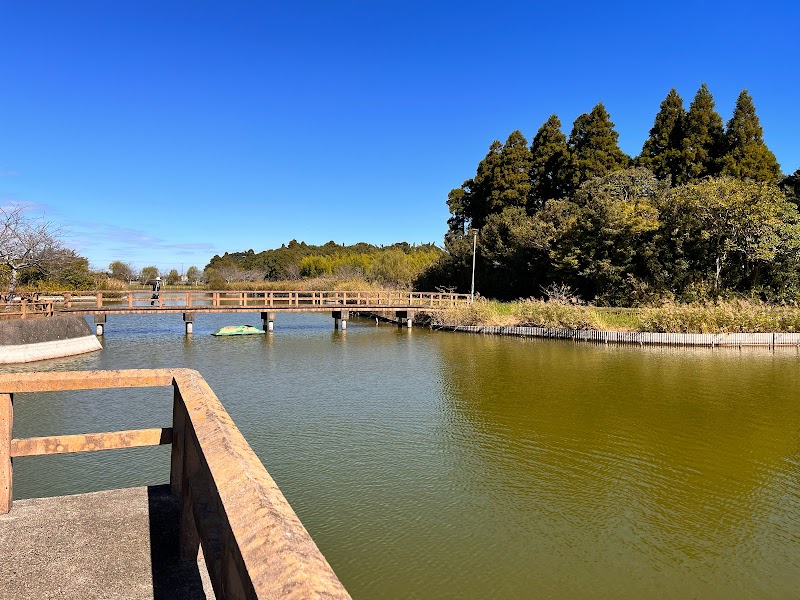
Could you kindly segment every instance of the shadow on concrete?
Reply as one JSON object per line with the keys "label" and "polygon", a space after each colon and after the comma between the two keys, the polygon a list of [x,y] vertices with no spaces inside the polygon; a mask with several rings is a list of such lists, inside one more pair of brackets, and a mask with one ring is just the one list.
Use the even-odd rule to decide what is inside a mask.
{"label": "shadow on concrete", "polygon": [[180,501],[170,493],[169,485],[148,486],[148,501],[153,593],[154,600],[195,600],[207,598],[199,567],[197,561],[180,561],[178,556],[180,520]]}

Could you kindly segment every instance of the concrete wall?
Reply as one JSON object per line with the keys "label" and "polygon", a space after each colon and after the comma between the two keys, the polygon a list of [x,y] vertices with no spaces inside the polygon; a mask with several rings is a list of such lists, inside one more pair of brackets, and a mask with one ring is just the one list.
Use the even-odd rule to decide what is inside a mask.
{"label": "concrete wall", "polygon": [[796,346],[800,345],[800,333],[736,333],[700,334],[606,331],[584,330],[532,327],[496,326],[438,326],[434,329],[473,333],[557,339],[603,343],[644,344],[678,346]]}
{"label": "concrete wall", "polygon": [[102,346],[82,316],[57,316],[37,318],[0,321],[0,364],[21,363],[75,355],[100,350]]}

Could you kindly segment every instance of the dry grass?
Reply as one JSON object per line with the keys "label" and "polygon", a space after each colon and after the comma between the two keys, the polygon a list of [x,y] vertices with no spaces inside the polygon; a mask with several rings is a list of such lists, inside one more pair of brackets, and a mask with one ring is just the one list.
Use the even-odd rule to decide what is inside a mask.
{"label": "dry grass", "polygon": [[634,309],[617,309],[529,300],[506,303],[478,299],[473,305],[430,311],[432,324],[511,326],[533,326],[554,328],[631,331],[643,331],[677,333],[790,332],[800,331],[800,308],[780,307],[740,300],[721,302],[717,304],[681,304],[669,303],[657,306]]}
{"label": "dry grass", "polygon": [[697,304],[678,304],[670,303],[655,307],[648,307],[641,310],[640,319],[640,330],[660,332],[710,333],[761,332],[793,332],[800,331],[800,309],[793,307],[781,307],[739,300],[732,300],[709,305]]}

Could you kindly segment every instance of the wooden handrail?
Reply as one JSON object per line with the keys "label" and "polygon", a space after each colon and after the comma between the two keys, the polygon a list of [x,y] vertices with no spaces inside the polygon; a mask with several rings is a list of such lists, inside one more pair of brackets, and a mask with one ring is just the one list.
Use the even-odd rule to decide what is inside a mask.
{"label": "wooden handrail", "polygon": [[[195,561],[200,544],[217,598],[350,598],[346,591],[275,483],[242,435],[217,397],[199,373],[188,369],[158,369],[150,370],[20,373],[0,375],[0,513],[10,511],[12,498],[12,457],[100,450],[172,443],[170,484],[182,505],[181,528],[181,557]],[[170,428],[22,439],[12,439],[14,393],[110,388],[173,387],[173,422]]]}
{"label": "wooden handrail", "polygon": [[5,318],[13,317],[22,319],[35,317],[52,316],[54,311],[53,306],[53,302],[49,300],[41,301],[33,301],[24,299],[18,302],[6,302],[0,303],[0,317]]}
{"label": "wooden handrail", "polygon": [[[161,307],[200,307],[204,306],[223,307],[255,307],[263,306],[276,307],[323,306],[331,304],[349,306],[440,306],[470,302],[470,294],[445,294],[434,292],[413,292],[392,290],[356,291],[287,290],[283,291],[242,290],[165,290],[161,289],[156,306]],[[119,292],[102,291],[41,293],[50,301],[68,308],[78,305],[90,305],[97,309],[126,303],[129,309],[138,306],[150,306],[152,292],[139,290]]]}

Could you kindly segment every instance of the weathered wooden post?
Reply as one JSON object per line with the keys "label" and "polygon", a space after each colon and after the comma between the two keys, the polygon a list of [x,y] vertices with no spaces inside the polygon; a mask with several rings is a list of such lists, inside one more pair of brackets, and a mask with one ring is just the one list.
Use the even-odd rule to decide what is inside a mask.
{"label": "weathered wooden post", "polygon": [[13,395],[0,393],[0,514],[8,513],[11,509],[13,493],[11,446],[13,423]]}
{"label": "weathered wooden post", "polygon": [[27,317],[27,300],[23,299],[22,301],[21,299],[21,318],[24,319]]}
{"label": "weathered wooden post", "polygon": [[276,313],[274,312],[261,312],[262,328],[271,333],[274,329],[274,324]]}

